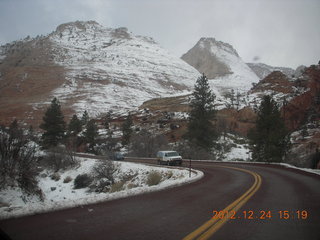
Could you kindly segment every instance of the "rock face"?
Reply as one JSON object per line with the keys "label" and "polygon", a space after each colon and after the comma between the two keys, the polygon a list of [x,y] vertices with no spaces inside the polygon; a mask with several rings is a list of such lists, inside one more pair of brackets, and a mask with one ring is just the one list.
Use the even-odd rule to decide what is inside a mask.
{"label": "rock face", "polygon": [[192,89],[199,74],[197,70],[160,47],[154,40],[148,37],[138,36],[131,33],[125,28],[112,29],[104,27],[93,21],[84,22],[78,21],[59,25],[55,31],[45,37],[29,38],[8,44],[0,47],[0,113],[2,122],[11,121],[13,117],[22,118],[28,117],[39,123],[44,110],[54,96],[58,97],[64,107],[64,111],[68,115],[74,112],[80,113],[87,109],[91,116],[97,116],[102,113],[110,110],[124,112],[136,108],[145,101],[155,97],[162,97],[181,93]]}
{"label": "rock face", "polygon": [[251,92],[264,92],[270,91],[278,93],[288,94],[293,93],[294,89],[293,87],[294,85],[292,81],[283,73],[279,71],[274,71],[268,75],[252,88]]}
{"label": "rock face", "polygon": [[306,68],[303,75],[294,82],[295,86],[298,87],[298,86],[307,89],[301,94],[296,96],[287,104],[282,108],[285,114],[285,118],[287,125],[290,130],[296,130],[304,124],[307,123],[319,123],[320,119],[320,65],[313,65],[312,67]]}
{"label": "rock face", "polygon": [[216,89],[221,93],[232,89],[241,92],[246,92],[252,87],[252,83],[256,83],[260,80],[256,75],[240,57],[234,48],[229,44],[218,41],[213,38],[201,38],[194,47],[181,57],[185,61],[195,68],[200,72],[205,74],[210,80],[210,86],[215,89]]}
{"label": "rock face", "polygon": [[209,79],[213,79],[217,77],[221,77],[233,73],[228,65],[218,58],[211,49],[215,45],[219,49],[224,49],[231,52],[231,54],[238,56],[237,52],[233,49],[231,45],[221,42],[216,41],[214,38],[201,38],[197,44],[180,58],[185,61],[196,69],[201,73],[204,73]]}
{"label": "rock face", "polygon": [[247,136],[249,130],[255,126],[256,114],[253,110],[252,108],[246,107],[239,110],[237,110],[233,108],[227,109],[223,109],[217,112],[217,125],[218,129],[222,132],[228,132],[239,135],[243,136]]}
{"label": "rock face", "polygon": [[291,77],[295,74],[295,70],[290,68],[282,67],[274,67],[266,64],[260,63],[247,63],[247,64],[257,76],[261,79],[263,79],[271,73],[275,71],[277,71],[281,72],[287,76],[287,77]]}

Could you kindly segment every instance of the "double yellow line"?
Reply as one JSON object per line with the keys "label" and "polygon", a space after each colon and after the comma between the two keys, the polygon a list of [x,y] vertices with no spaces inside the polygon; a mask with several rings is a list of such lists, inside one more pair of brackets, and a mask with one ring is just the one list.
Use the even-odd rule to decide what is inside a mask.
{"label": "double yellow line", "polygon": [[236,200],[229,205],[224,209],[222,210],[227,213],[228,213],[225,217],[221,219],[217,218],[215,219],[211,219],[202,225],[191,233],[182,239],[185,240],[194,240],[192,239],[204,240],[209,238],[229,220],[232,213],[237,212],[255,193],[260,187],[262,182],[261,176],[258,174],[249,170],[239,168],[223,166],[216,166],[218,167],[229,168],[248,173],[254,177],[254,184],[241,196]]}

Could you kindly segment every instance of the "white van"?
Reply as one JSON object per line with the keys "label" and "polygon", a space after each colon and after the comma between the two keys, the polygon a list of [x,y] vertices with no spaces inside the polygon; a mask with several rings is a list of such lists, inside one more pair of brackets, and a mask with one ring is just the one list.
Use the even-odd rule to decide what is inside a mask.
{"label": "white van", "polygon": [[157,154],[157,158],[158,164],[175,165],[181,165],[182,163],[182,157],[175,151],[159,151]]}

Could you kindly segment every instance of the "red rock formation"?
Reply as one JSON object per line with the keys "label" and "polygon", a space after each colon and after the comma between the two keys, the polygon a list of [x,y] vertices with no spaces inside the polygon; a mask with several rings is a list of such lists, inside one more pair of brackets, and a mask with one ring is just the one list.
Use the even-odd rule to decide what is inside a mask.
{"label": "red rock formation", "polygon": [[257,84],[251,91],[252,92],[264,92],[270,90],[274,92],[282,93],[286,94],[291,93],[293,93],[294,89],[293,88],[293,83],[289,81],[289,79],[286,75],[279,71],[275,71],[271,73]]}
{"label": "red rock formation", "polygon": [[295,82],[295,86],[301,86],[301,84],[305,84],[308,90],[302,94],[294,98],[286,105],[282,108],[282,112],[285,119],[286,124],[289,130],[293,131],[299,128],[303,124],[308,121],[316,122],[320,120],[320,67],[318,64],[317,66],[313,65],[305,70],[303,77]]}
{"label": "red rock formation", "polygon": [[217,112],[217,126],[220,132],[229,132],[238,134],[242,136],[247,136],[248,132],[251,128],[255,126],[255,122],[256,116],[255,112],[250,107],[246,107],[238,111],[237,110],[232,108],[230,109],[223,109]]}

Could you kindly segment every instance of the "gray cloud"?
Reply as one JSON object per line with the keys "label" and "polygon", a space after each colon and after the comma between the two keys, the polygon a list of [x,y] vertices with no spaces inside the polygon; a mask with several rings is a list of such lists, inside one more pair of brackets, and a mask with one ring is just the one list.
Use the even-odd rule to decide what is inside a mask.
{"label": "gray cloud", "polygon": [[320,60],[320,28],[316,26],[320,21],[320,1],[316,0],[211,0],[113,0],[106,1],[102,0],[75,0],[71,1],[59,0],[0,0],[0,38],[1,44],[30,35],[46,34],[52,31],[61,23],[78,20],[95,20],[105,26],[112,27],[126,26],[132,33],[151,36],[164,47],[178,56],[180,56],[188,50],[203,36],[210,37],[232,44],[242,58],[246,61],[251,61],[258,56],[261,61],[271,65],[296,67],[301,64],[308,65],[316,63]]}

